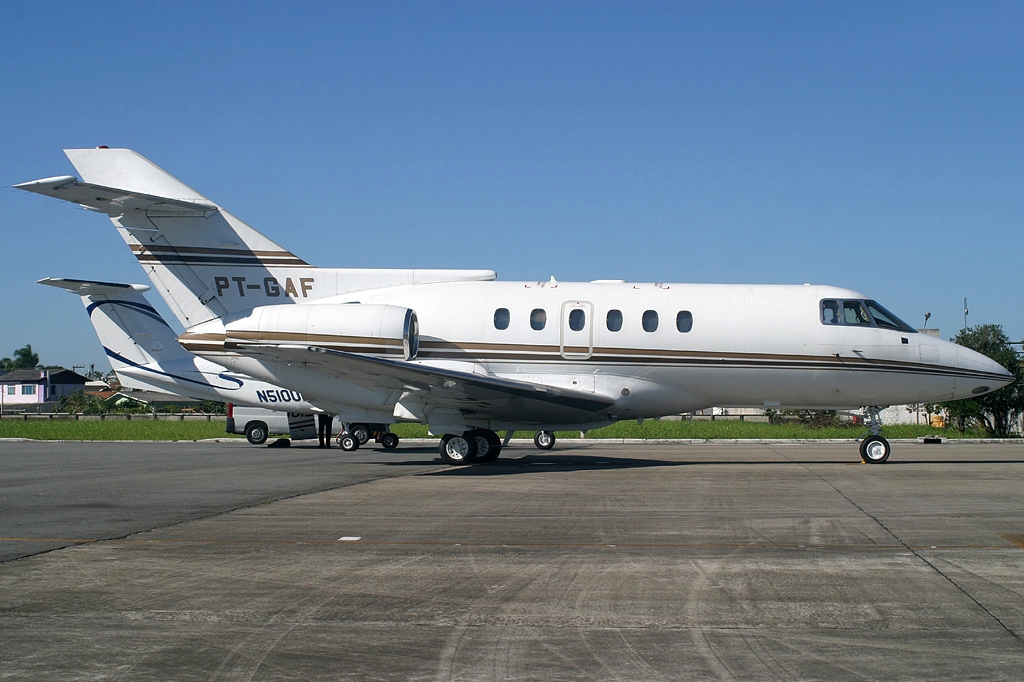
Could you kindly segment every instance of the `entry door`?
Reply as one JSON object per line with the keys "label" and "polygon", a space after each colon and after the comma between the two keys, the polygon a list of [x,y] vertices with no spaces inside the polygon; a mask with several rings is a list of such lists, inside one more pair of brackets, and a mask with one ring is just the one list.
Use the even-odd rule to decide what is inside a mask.
{"label": "entry door", "polygon": [[593,307],[591,303],[579,301],[568,301],[562,304],[561,317],[560,352],[563,358],[570,359],[589,359],[593,353]]}

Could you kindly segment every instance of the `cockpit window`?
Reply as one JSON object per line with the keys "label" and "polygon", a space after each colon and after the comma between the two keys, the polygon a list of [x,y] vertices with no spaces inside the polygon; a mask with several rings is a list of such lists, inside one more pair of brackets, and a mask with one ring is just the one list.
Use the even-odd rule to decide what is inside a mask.
{"label": "cockpit window", "polygon": [[839,314],[839,303],[835,300],[824,300],[822,303],[822,322],[827,325],[836,325],[840,323]]}
{"label": "cockpit window", "polygon": [[823,299],[821,303],[821,323],[827,325],[870,326],[901,331],[914,334],[915,330],[883,307],[874,301]]}
{"label": "cockpit window", "polygon": [[887,310],[875,301],[867,300],[866,305],[876,325],[883,328],[898,330],[910,333],[914,333],[916,330]]}
{"label": "cockpit window", "polygon": [[871,322],[863,305],[860,301],[846,300],[843,303],[843,320],[845,325],[871,326]]}

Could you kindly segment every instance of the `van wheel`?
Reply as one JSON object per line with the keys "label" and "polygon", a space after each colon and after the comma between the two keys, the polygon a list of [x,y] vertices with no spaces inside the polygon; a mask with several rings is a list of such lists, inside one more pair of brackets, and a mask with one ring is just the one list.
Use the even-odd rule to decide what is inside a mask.
{"label": "van wheel", "polygon": [[339,436],[338,442],[343,451],[350,452],[357,450],[359,446],[359,442],[353,435],[347,434],[343,434]]}
{"label": "van wheel", "polygon": [[389,450],[397,448],[399,443],[399,436],[390,432],[384,434],[381,438],[381,443],[384,449]]}
{"label": "van wheel", "polygon": [[266,442],[268,435],[268,427],[264,422],[258,421],[247,423],[245,430],[246,439],[253,445],[260,445]]}

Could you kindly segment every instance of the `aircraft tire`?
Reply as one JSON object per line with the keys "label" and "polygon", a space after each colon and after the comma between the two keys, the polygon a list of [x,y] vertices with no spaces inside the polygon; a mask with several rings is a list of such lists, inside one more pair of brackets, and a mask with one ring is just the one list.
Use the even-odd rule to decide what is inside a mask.
{"label": "aircraft tire", "polygon": [[865,463],[872,464],[882,463],[886,461],[891,453],[891,447],[887,440],[880,436],[870,436],[861,442],[860,447],[860,452],[862,459]]}
{"label": "aircraft tire", "polygon": [[245,428],[245,434],[247,441],[254,445],[260,445],[266,442],[269,434],[268,427],[264,422],[258,421],[248,422]]}
{"label": "aircraft tire", "polygon": [[388,432],[382,435],[381,438],[381,444],[384,449],[389,450],[397,448],[400,440],[396,434]]}
{"label": "aircraft tire", "polygon": [[348,430],[350,434],[358,440],[360,446],[364,445],[369,441],[370,437],[369,428],[363,424],[351,424]]}
{"label": "aircraft tire", "polygon": [[499,457],[502,447],[500,438],[492,431],[484,429],[476,429],[473,433],[477,441],[478,451],[475,461],[479,463],[490,463],[494,461]]}
{"label": "aircraft tire", "polygon": [[339,445],[343,451],[350,452],[357,450],[359,447],[359,440],[354,436],[348,433],[344,433],[339,436],[338,441]]}
{"label": "aircraft tire", "polygon": [[535,434],[534,441],[535,447],[542,450],[549,450],[554,447],[556,440],[554,433],[549,431],[540,431]]}
{"label": "aircraft tire", "polygon": [[472,463],[477,453],[477,440],[471,431],[463,434],[444,434],[439,445],[439,453],[445,462],[452,465],[463,465]]}

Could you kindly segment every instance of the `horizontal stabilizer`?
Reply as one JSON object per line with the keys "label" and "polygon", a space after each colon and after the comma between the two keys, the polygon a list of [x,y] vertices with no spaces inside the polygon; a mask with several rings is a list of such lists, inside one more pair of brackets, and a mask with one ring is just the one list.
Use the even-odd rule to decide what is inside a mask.
{"label": "horizontal stabilizer", "polygon": [[128,291],[145,292],[151,289],[149,285],[135,284],[125,284],[63,278],[48,277],[37,281],[37,283],[67,290],[82,296],[108,295],[107,296],[124,294]]}
{"label": "horizontal stabilizer", "polygon": [[15,188],[64,200],[81,205],[89,209],[115,216],[132,209],[137,209],[163,215],[204,215],[208,212],[220,210],[216,205],[187,199],[177,199],[82,182],[71,176],[58,176],[14,185]]}

